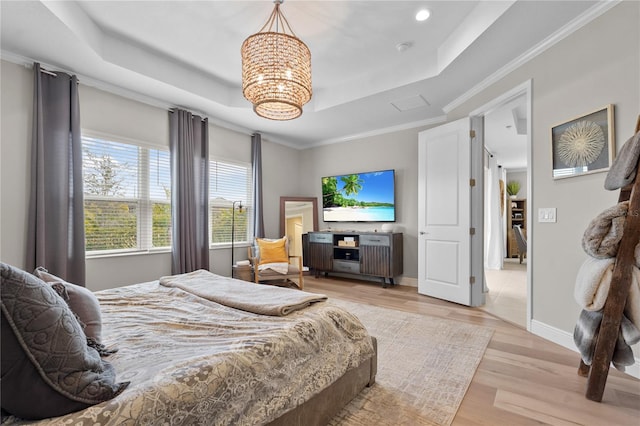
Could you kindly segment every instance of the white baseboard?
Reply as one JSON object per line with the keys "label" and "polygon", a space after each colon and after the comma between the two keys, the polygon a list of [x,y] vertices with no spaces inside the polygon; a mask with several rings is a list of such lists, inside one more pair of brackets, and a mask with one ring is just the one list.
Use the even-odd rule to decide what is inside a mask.
{"label": "white baseboard", "polygon": [[[530,331],[534,334],[578,353],[578,351],[574,343],[572,333],[567,332],[550,326],[541,322],[532,319],[531,323],[531,327]],[[640,378],[640,358],[635,357],[635,365],[627,367],[625,373],[634,377]],[[576,369],[580,359],[576,358]]]}
{"label": "white baseboard", "polygon": [[403,275],[397,283],[399,285],[401,285],[413,287],[417,288],[418,286],[418,279],[416,278],[408,277],[404,277]]}

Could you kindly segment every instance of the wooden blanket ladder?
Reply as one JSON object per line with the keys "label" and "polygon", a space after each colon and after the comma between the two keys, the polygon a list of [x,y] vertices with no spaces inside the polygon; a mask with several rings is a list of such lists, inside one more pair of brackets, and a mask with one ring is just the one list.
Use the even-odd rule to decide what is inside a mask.
{"label": "wooden blanket ladder", "polygon": [[[629,206],[628,213],[625,219],[624,232],[619,247],[613,271],[610,289],[604,306],[603,317],[597,337],[596,344],[591,366],[586,365],[582,360],[577,374],[588,378],[586,394],[586,398],[593,401],[601,402],[620,327],[624,309],[629,293],[632,277],[632,271],[635,264],[634,254],[635,248],[640,239],[640,161],[637,167],[635,180],[629,185],[620,190],[618,202],[629,200]],[[635,135],[640,129],[640,115],[636,124]]]}

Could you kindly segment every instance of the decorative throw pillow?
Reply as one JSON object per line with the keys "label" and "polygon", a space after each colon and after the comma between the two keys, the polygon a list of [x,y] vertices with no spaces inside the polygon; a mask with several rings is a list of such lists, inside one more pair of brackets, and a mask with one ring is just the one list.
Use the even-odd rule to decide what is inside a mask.
{"label": "decorative throw pillow", "polygon": [[42,267],[38,267],[34,272],[34,275],[52,286],[62,297],[66,301],[70,308],[77,316],[81,323],[84,324],[84,332],[87,337],[93,339],[96,343],[101,344],[102,320],[100,306],[97,297],[87,288],[70,283],[50,273]]}
{"label": "decorative throw pillow", "polygon": [[262,239],[258,238],[256,241],[259,251],[259,264],[278,263],[285,262],[286,264],[289,260],[286,246],[287,238],[285,237],[276,240]]}
{"label": "decorative throw pillow", "polygon": [[86,337],[77,319],[66,303],[49,285],[33,275],[4,263],[0,263],[0,302],[2,313],[1,330],[1,406],[4,411],[25,419],[39,419],[64,415],[110,399],[116,396],[128,386],[129,382],[116,383],[114,367],[109,363],[101,359],[97,351],[87,345]]}

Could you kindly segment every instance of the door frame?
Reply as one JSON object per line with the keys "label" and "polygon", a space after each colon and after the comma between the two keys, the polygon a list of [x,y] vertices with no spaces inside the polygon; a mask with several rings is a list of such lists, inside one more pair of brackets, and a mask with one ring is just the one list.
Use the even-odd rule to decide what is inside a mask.
{"label": "door frame", "polygon": [[[525,95],[527,136],[526,138],[527,174],[526,186],[527,190],[527,206],[526,217],[530,219],[526,221],[527,249],[527,272],[526,282],[527,290],[526,313],[526,330],[531,331],[532,312],[533,308],[532,293],[532,273],[534,260],[531,255],[534,238],[533,227],[534,222],[532,212],[534,202],[532,188],[532,161],[533,157],[532,152],[532,80],[530,79],[506,92],[471,112],[469,116],[472,122],[479,119],[483,120],[484,116],[496,108],[520,96]],[[484,208],[472,211],[472,222],[480,224],[484,224]],[[481,160],[485,149],[474,149],[471,153],[472,157],[471,161],[473,165],[483,161]],[[472,258],[484,258],[484,243],[480,249],[477,244],[472,246]],[[484,278],[484,266],[482,277]]]}

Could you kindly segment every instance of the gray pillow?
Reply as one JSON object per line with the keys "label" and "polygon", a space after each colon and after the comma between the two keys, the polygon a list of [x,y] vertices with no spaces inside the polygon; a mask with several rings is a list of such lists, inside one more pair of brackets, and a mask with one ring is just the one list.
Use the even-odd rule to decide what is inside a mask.
{"label": "gray pillow", "polygon": [[102,322],[100,306],[97,297],[87,288],[70,283],[50,273],[42,267],[38,267],[34,272],[36,276],[45,282],[53,286],[63,286],[63,298],[85,327],[84,328],[85,335],[98,343],[102,343],[101,338]]}
{"label": "gray pillow", "polygon": [[101,359],[97,351],[87,345],[86,337],[78,321],[67,304],[49,285],[33,275],[4,263],[0,263],[0,304],[2,312],[1,331],[1,406],[4,411],[24,419],[39,419],[64,415],[110,399],[116,396],[128,386],[129,382],[115,383],[115,370],[111,364]]}

